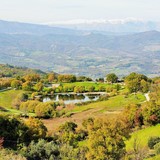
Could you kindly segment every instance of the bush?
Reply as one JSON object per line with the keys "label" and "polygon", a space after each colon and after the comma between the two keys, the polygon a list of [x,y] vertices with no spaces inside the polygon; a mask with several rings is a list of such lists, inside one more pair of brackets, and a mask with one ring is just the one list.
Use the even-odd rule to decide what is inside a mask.
{"label": "bush", "polygon": [[[18,144],[23,143],[27,142],[26,141],[27,136],[28,138],[28,128],[23,122],[23,121],[16,117],[11,116],[7,115],[0,115],[0,127],[1,125],[0,132],[0,137],[3,137],[3,147],[5,147],[16,148]],[[2,143],[2,139],[1,138],[1,143]],[[2,144],[1,145],[2,148]]]}
{"label": "bush", "polygon": [[53,142],[48,142],[42,139],[37,142],[39,143],[35,143],[33,140],[27,149],[23,154],[28,158],[26,159],[33,160],[51,160],[58,159],[60,152],[59,154],[59,149],[57,145]]}
{"label": "bush", "polygon": [[148,141],[148,147],[151,149],[153,149],[156,144],[160,142],[160,137],[150,137]]}
{"label": "bush", "polygon": [[25,91],[31,91],[32,89],[32,83],[30,81],[26,81],[26,82],[22,84],[22,89]]}
{"label": "bush", "polygon": [[103,101],[108,100],[109,96],[106,94],[104,95],[100,95],[98,102],[99,101]]}
{"label": "bush", "polygon": [[1,150],[0,151],[0,160],[4,159],[5,160],[25,160],[27,159],[19,154],[14,153],[12,150],[3,149]]}
{"label": "bush", "polygon": [[17,80],[13,80],[11,83],[11,87],[14,88],[19,89],[21,87],[22,83],[21,81]]}
{"label": "bush", "polygon": [[106,90],[104,86],[99,86],[98,91],[103,92],[107,91]]}
{"label": "bush", "polygon": [[52,105],[50,103],[46,102],[47,103],[39,103],[35,108],[35,112],[37,116],[37,117],[42,118],[51,118],[53,113],[54,109]]}
{"label": "bush", "polygon": [[87,88],[88,92],[94,92],[95,91],[95,87],[93,86],[88,86]]}
{"label": "bush", "polygon": [[32,100],[28,100],[30,101],[22,102],[19,109],[24,112],[29,112],[34,113],[35,111],[36,106],[41,103],[38,101]]}
{"label": "bush", "polygon": [[47,133],[47,128],[46,128],[41,120],[33,118],[30,117],[29,119],[25,120],[25,124],[28,128],[27,134],[30,136],[27,137],[28,141],[34,140],[35,141],[41,138],[45,138]]}
{"label": "bush", "polygon": [[37,96],[38,96],[38,92],[34,92],[31,94],[31,98],[34,99],[36,95]]}
{"label": "bush", "polygon": [[106,92],[112,92],[114,88],[113,86],[109,86],[106,88]]}
{"label": "bush", "polygon": [[83,86],[77,86],[74,88],[74,92],[77,93],[84,93],[85,91],[85,87]]}
{"label": "bush", "polygon": [[155,145],[154,146],[155,151],[157,155],[160,154],[160,142]]}

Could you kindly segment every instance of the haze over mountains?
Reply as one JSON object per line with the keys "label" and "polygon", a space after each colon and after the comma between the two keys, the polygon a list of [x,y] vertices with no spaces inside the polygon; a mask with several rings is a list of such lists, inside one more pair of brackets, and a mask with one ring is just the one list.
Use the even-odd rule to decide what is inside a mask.
{"label": "haze over mountains", "polygon": [[60,21],[47,23],[51,26],[63,27],[72,29],[87,30],[101,31],[108,32],[121,32],[128,33],[143,32],[153,30],[160,30],[160,24],[159,22],[151,21],[146,21],[138,19],[132,18],[128,18],[124,19],[113,19],[109,20],[103,19],[87,20],[83,19],[66,21]]}
{"label": "haze over mountains", "polygon": [[[137,25],[132,25],[132,23],[114,24],[117,29],[109,30],[106,24],[106,30],[102,29],[95,29],[93,24],[88,28],[78,28],[82,30],[64,28],[41,25],[21,23],[14,22],[0,21],[0,63],[7,63],[20,66],[25,66],[40,69],[46,71],[50,71],[52,70],[59,73],[70,73],[78,75],[85,75],[95,77],[105,76],[105,73],[114,72],[122,76],[134,71],[142,73],[151,76],[160,75],[160,32],[151,29],[158,29],[159,26],[148,22],[145,27],[138,22]],[[121,30],[121,27],[115,25],[125,25],[126,30]],[[131,26],[127,29],[126,25]],[[137,30],[133,29],[137,26]],[[142,31],[144,32],[137,32]],[[131,33],[136,32],[138,33]]]}

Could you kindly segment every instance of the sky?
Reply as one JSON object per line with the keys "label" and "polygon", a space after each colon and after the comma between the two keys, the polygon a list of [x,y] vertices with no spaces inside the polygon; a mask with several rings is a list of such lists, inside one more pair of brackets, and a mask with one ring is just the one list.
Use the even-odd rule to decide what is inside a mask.
{"label": "sky", "polygon": [[17,21],[21,22],[38,23],[49,23],[53,22],[53,23],[61,21],[65,21],[81,19],[87,19],[91,20],[98,19],[104,19],[108,20],[113,19],[121,19],[132,18],[141,19],[146,21],[150,20],[155,21],[160,21],[160,0],[0,0],[0,19],[2,20]]}

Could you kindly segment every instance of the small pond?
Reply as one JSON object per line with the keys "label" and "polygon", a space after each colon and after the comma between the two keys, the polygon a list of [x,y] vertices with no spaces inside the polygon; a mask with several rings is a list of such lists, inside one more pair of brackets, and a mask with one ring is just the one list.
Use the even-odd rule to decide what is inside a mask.
{"label": "small pond", "polygon": [[66,104],[70,104],[73,103],[71,104],[79,103],[83,102],[96,101],[101,97],[99,96],[103,94],[83,94],[79,93],[77,94],[56,94],[52,96],[47,96],[43,98],[43,102],[53,101],[57,102],[58,101],[62,101]]}

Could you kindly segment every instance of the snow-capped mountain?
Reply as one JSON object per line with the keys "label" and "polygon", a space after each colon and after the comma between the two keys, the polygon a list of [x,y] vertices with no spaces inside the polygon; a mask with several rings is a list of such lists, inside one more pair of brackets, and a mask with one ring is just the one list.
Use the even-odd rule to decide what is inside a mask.
{"label": "snow-capped mountain", "polygon": [[160,30],[160,22],[149,21],[145,21],[140,19],[132,18],[128,18],[124,19],[113,19],[109,20],[103,19],[97,19],[93,20],[79,19],[66,21],[48,22],[50,23],[46,23],[51,26],[55,26],[68,28],[82,30],[93,30],[98,31],[115,32],[142,32],[152,30]]}

